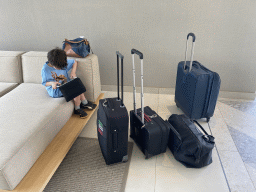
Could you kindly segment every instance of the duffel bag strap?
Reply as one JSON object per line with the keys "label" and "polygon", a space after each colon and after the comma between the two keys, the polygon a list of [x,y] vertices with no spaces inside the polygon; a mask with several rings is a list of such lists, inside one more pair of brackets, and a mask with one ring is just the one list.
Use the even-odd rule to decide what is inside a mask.
{"label": "duffel bag strap", "polygon": [[74,43],[78,43],[85,42],[86,46],[88,43],[87,39],[84,39],[80,41],[73,41],[66,39],[65,38],[65,42]]}
{"label": "duffel bag strap", "polygon": [[205,134],[204,136],[203,134],[203,139],[210,143],[214,143],[214,139],[216,139],[211,135],[209,135],[206,131],[198,122],[199,121],[193,120],[193,122],[195,122],[201,129]]}

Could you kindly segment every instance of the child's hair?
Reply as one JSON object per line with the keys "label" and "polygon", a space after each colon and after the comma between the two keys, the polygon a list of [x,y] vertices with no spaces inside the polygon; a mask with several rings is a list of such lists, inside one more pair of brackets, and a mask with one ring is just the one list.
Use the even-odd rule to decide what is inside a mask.
{"label": "child's hair", "polygon": [[48,52],[47,57],[50,64],[59,69],[62,69],[66,67],[67,65],[67,56],[64,50],[63,50],[59,48],[55,48]]}

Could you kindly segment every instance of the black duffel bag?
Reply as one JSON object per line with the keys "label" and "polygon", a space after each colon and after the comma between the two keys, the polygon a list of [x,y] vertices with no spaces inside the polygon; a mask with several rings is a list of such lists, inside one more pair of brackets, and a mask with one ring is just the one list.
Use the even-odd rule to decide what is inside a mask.
{"label": "black duffel bag", "polygon": [[[208,165],[212,163],[212,150],[215,144],[213,136],[208,134],[204,129],[198,122],[194,120],[190,120],[186,115],[180,115],[174,114],[169,117],[168,121],[172,126],[170,132],[168,146],[176,159],[184,165],[189,168],[200,168]],[[194,122],[203,130],[203,134],[194,123]]]}

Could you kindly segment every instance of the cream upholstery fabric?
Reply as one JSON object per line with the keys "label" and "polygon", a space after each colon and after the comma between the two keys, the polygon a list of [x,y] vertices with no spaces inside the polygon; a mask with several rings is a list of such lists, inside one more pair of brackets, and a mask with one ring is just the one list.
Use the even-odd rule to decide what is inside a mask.
{"label": "cream upholstery fabric", "polygon": [[59,131],[62,128],[72,115],[74,108],[73,102],[66,102],[64,98],[51,98],[48,94],[43,85],[30,83],[23,83],[10,92],[1,97],[0,102],[0,122],[1,126],[0,143],[0,189],[10,190],[14,189],[26,174],[41,154]]}
{"label": "cream upholstery fabric", "polygon": [[84,84],[86,88],[85,97],[89,100],[94,102],[97,99],[101,92],[101,85],[99,69],[98,58],[95,54],[91,54],[85,58],[72,58],[74,59],[78,62],[77,75],[82,81]]}
{"label": "cream upholstery fabric", "polygon": [[21,59],[21,55],[25,52],[19,51],[0,51],[0,82],[19,83],[23,82],[22,81]]}
{"label": "cream upholstery fabric", "polygon": [[[74,59],[78,62],[77,76],[81,79],[85,86],[87,90],[85,93],[86,98],[91,101],[95,102],[101,92],[101,86],[99,70],[98,58],[95,54],[91,54],[85,58],[71,58]],[[47,52],[39,52],[31,51],[22,55],[22,63],[23,75],[24,83],[36,83],[41,84],[42,80],[41,75],[41,71],[42,67],[47,60]],[[70,58],[72,57],[67,57]]]}
{"label": "cream upholstery fabric", "polygon": [[12,83],[0,82],[0,97],[7,93],[13,89],[17,86],[18,86],[18,83]]}

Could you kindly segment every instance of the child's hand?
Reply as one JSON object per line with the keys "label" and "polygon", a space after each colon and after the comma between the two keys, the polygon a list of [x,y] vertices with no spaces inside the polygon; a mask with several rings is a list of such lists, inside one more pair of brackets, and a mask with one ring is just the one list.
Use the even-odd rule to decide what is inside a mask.
{"label": "child's hand", "polygon": [[58,82],[52,82],[52,89],[57,89],[57,85],[62,85]]}
{"label": "child's hand", "polygon": [[71,71],[70,75],[71,79],[77,78],[76,77],[76,73]]}

